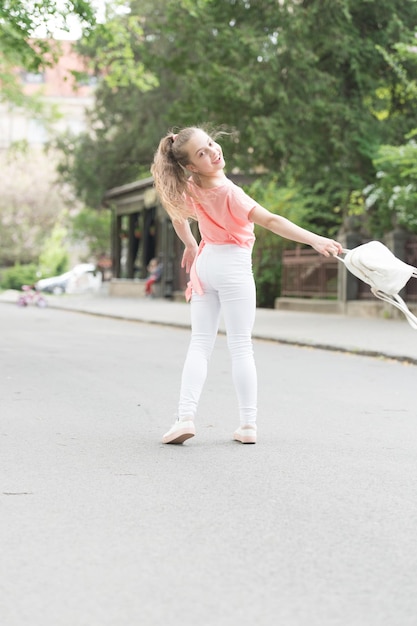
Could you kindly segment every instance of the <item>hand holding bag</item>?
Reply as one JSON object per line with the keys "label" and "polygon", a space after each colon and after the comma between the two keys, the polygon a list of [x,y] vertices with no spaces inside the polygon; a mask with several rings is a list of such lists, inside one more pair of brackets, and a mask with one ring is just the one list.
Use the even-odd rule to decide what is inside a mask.
{"label": "hand holding bag", "polygon": [[405,316],[412,328],[417,329],[417,317],[413,315],[402,298],[398,294],[411,277],[417,278],[417,268],[407,264],[396,257],[385,245],[378,241],[372,241],[350,250],[343,249],[344,258],[337,256],[339,260],[344,263],[348,270],[371,287],[371,291],[376,297],[397,307]]}

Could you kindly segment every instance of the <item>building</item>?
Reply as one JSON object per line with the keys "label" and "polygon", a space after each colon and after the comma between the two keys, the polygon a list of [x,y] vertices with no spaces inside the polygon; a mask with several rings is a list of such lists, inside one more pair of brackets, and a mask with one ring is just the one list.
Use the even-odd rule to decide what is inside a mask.
{"label": "building", "polygon": [[27,95],[38,95],[45,106],[45,114],[54,113],[54,120],[50,123],[41,117],[7,102],[0,102],[0,149],[7,149],[15,143],[25,143],[32,148],[41,148],[51,139],[52,133],[60,133],[68,131],[78,134],[86,129],[86,111],[93,105],[96,79],[92,77],[85,81],[77,82],[71,71],[83,72],[85,69],[83,61],[73,49],[76,42],[63,40],[59,42],[62,53],[56,64],[39,73],[34,73],[18,70],[22,84],[23,92]]}
{"label": "building", "polygon": [[[29,96],[37,96],[43,108],[37,114],[33,108],[17,106],[8,101],[0,101],[0,159],[4,179],[8,171],[24,172],[25,178],[9,176],[5,182],[0,225],[10,232],[10,219],[14,221],[18,240],[25,243],[28,239],[14,213],[21,204],[27,220],[25,226],[29,232],[36,232],[41,230],[51,232],[54,218],[60,216],[63,208],[69,204],[73,213],[82,207],[73,196],[68,186],[57,181],[56,167],[62,159],[62,154],[43,149],[57,135],[67,132],[77,135],[87,129],[87,110],[93,107],[95,99],[95,77],[88,80],[76,80],[71,71],[84,72],[84,60],[75,53],[75,42],[65,40],[56,42],[62,54],[53,65],[36,74],[15,68],[15,75],[20,81],[23,93]],[[68,241],[66,245],[70,264],[74,265],[87,258],[88,250],[85,245]],[[17,258],[30,259],[40,252],[33,238],[26,251],[28,256],[20,257],[19,251],[4,261],[9,265]],[[41,199],[46,194],[47,201]]]}
{"label": "building", "polygon": [[144,280],[147,275],[147,266],[152,258],[157,258],[163,263],[163,272],[158,292],[160,296],[170,298],[182,297],[186,286],[187,276],[180,266],[183,250],[182,244],[176,235],[170,219],[158,200],[153,183],[154,178],[150,177],[108,190],[104,198],[104,204],[112,210],[113,219],[112,226],[112,257],[113,277],[110,283],[110,295],[121,296],[139,296],[144,294]]}

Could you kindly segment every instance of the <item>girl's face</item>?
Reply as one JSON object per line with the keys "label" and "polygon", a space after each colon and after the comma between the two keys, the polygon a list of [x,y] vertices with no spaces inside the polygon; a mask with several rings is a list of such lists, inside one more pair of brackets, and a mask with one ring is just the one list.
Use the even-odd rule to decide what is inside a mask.
{"label": "girl's face", "polygon": [[188,170],[201,176],[212,177],[223,171],[225,164],[221,147],[211,137],[201,130],[196,130],[187,143],[186,147],[189,157],[189,163],[186,165]]}

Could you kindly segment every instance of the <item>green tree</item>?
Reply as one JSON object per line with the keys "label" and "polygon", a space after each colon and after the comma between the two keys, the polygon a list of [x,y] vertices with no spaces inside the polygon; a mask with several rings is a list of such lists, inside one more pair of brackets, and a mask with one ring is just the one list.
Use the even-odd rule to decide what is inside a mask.
{"label": "green tree", "polygon": [[70,231],[70,239],[75,243],[82,243],[88,249],[88,258],[94,257],[97,261],[101,256],[109,256],[110,250],[111,216],[110,211],[102,209],[98,211],[85,207],[70,219],[69,227]]}
{"label": "green tree", "polygon": [[96,106],[88,116],[89,131],[77,137],[68,135],[57,138],[55,145],[60,152],[60,162],[58,170],[65,181],[72,185],[77,195],[86,206],[97,208],[102,205],[103,197],[106,190],[151,175],[149,170],[152,156],[160,136],[161,121],[166,107],[166,98],[170,98],[163,86],[143,93],[135,86],[122,87],[115,91],[105,82],[98,87],[96,94]]}
{"label": "green tree", "polygon": [[[366,227],[372,236],[380,238],[394,227],[399,225],[411,232],[417,233],[417,146],[416,141],[417,131],[414,127],[406,134],[405,139],[396,145],[382,143],[378,148],[373,160],[375,171],[374,181],[361,190],[354,191],[351,195],[351,213],[362,215],[366,222]],[[417,65],[417,58],[414,35],[408,42],[396,44],[391,52],[381,49],[381,53],[398,80],[396,91],[388,99],[390,105],[394,98],[401,101],[408,110],[415,111],[417,103],[417,80],[415,76]]]}
{"label": "green tree", "polygon": [[1,190],[0,199],[0,266],[4,266],[16,264],[36,263],[45,241],[53,229],[59,217],[74,198],[56,180],[56,172],[54,160],[42,153],[28,155],[27,153],[10,151],[1,155],[0,162],[0,186]]}
{"label": "green tree", "polygon": [[[314,192],[318,225],[340,221],[353,189],[364,187],[374,175],[373,159],[381,143],[396,145],[414,125],[415,103],[408,98],[398,74],[385,58],[400,44],[408,41],[417,21],[417,3],[412,0],[322,0],[249,2],[245,0],[182,2],[174,0],[133,0],[128,15],[114,15],[107,25],[83,44],[102,68],[101,52],[111,43],[112,59],[130,57],[148,77],[157,77],[160,86],[152,88],[152,81],[140,86],[128,70],[122,81],[119,67],[112,73],[113,63],[108,66],[107,93],[100,94],[90,136],[83,138],[74,153],[75,160],[66,167],[80,183],[80,188],[104,188],[133,180],[150,162],[159,136],[172,126],[210,122],[236,131],[226,146],[228,168],[272,172],[286,186],[291,181]],[[416,71],[411,62],[403,61],[413,77]],[[141,154],[132,137],[141,145]],[[135,18],[140,27],[133,29]]]}
{"label": "green tree", "polygon": [[[0,4],[0,26],[1,30],[0,45],[0,101],[8,101],[21,106],[26,105],[31,100],[23,96],[16,71],[16,67],[32,72],[38,72],[47,66],[53,65],[60,53],[59,42],[52,40],[52,31],[57,27],[63,30],[69,30],[68,18],[76,16],[85,32],[95,24],[95,14],[92,4],[89,0],[63,0],[59,4],[54,0],[39,0],[35,2],[27,2],[23,0],[3,0]],[[42,32],[41,36],[36,34]]]}
{"label": "green tree", "polygon": [[96,103],[88,118],[88,131],[78,137],[60,137],[56,144],[62,155],[59,171],[65,180],[72,184],[78,196],[88,206],[99,208],[106,190],[150,175],[149,169],[153,154],[161,134],[171,125],[166,115],[170,101],[179,95],[172,81],[172,74],[159,65],[151,65],[156,35],[153,23],[154,15],[164,15],[166,0],[143,1],[133,5],[130,13],[113,10],[108,13],[106,23],[100,25],[79,43],[78,50],[90,64],[93,73],[104,76],[96,91]]}
{"label": "green tree", "polygon": [[[282,254],[284,250],[293,247],[294,243],[278,237],[266,229],[256,226],[255,229],[256,241],[253,254],[253,269],[257,287],[257,306],[273,308],[281,287],[282,263]],[[288,187],[281,187],[274,178],[267,181],[261,178],[249,187],[248,193],[262,205],[267,207],[272,212],[283,216],[305,228],[310,228],[315,214],[311,213],[312,203],[314,206],[314,197],[310,197],[301,189],[297,189],[295,185]]]}
{"label": "green tree", "polygon": [[367,186],[364,190],[365,201],[363,207],[367,213],[369,230],[375,236],[380,238],[394,227],[398,225],[404,227],[410,232],[417,233],[417,145],[416,141],[417,129],[407,136],[408,141],[400,146],[391,146],[387,145],[381,146],[374,161],[377,171],[375,182]]}
{"label": "green tree", "polygon": [[65,227],[57,223],[43,243],[43,247],[40,254],[38,263],[39,275],[43,277],[48,277],[62,274],[69,269],[68,238],[68,233]]}
{"label": "green tree", "polygon": [[167,3],[166,23],[160,32],[172,42],[169,54],[163,45],[159,62],[168,66],[178,77],[181,99],[173,101],[169,114],[181,124],[196,120],[221,121],[239,131],[229,162],[244,169],[259,166],[313,189],[318,185],[317,192],[327,210],[346,201],[351,190],[367,182],[373,174],[372,160],[380,143],[389,141],[398,142],[414,121],[415,109],[410,101],[404,98],[404,90],[396,73],[387,63],[381,50],[391,51],[398,42],[406,41],[417,22],[417,3],[403,0],[383,0],[365,3],[361,0],[306,0],[297,3],[266,0],[262,3],[231,1],[211,2],[187,14],[177,3]]}

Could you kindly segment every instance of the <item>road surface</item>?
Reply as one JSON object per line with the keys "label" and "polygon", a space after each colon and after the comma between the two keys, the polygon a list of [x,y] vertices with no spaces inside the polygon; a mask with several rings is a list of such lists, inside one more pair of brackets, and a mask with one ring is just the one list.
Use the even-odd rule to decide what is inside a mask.
{"label": "road surface", "polygon": [[257,446],[243,446],[231,440],[238,419],[225,337],[219,335],[197,419],[197,436],[182,446],[163,446],[159,440],[174,418],[181,368],[189,338],[188,330],[95,317],[51,309],[21,308],[3,304],[0,308],[1,452],[0,528],[2,543],[0,574],[0,617],[2,626],[413,626],[417,623],[416,573],[417,569],[417,452],[416,367],[393,361],[258,341],[254,344],[259,376],[259,426]]}

